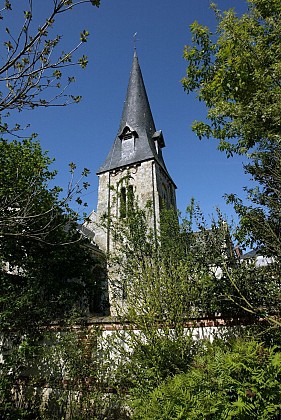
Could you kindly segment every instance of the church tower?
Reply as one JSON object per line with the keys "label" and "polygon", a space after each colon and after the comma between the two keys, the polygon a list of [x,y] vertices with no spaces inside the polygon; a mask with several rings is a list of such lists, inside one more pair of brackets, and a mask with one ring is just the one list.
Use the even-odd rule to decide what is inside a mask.
{"label": "church tower", "polygon": [[[99,177],[99,185],[97,211],[97,223],[105,216],[116,218],[121,217],[126,217],[126,209],[132,196],[137,200],[140,208],[144,208],[148,202],[152,205],[152,225],[157,229],[161,207],[176,208],[176,201],[175,192],[176,186],[168,172],[163,159],[162,150],[165,146],[164,138],[161,130],[156,130],[146,91],[137,55],[135,50],[132,66],[124,107],[118,132],[112,147],[104,162],[96,173]],[[98,227],[95,234],[95,242],[105,253],[109,252],[113,244],[109,232]]]}

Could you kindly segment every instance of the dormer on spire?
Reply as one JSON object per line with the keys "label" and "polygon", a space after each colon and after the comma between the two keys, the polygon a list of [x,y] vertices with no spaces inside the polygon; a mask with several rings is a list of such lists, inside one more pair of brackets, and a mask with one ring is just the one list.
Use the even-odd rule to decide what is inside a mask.
{"label": "dormer on spire", "polygon": [[136,140],[138,136],[137,132],[130,127],[131,126],[126,125],[123,130],[119,137],[121,141],[121,156],[123,161],[130,159],[133,155],[135,150]]}
{"label": "dormer on spire", "polygon": [[133,138],[137,138],[138,136],[137,132],[130,127],[129,125],[125,125],[125,126],[122,132],[119,136],[120,140],[127,140]]}

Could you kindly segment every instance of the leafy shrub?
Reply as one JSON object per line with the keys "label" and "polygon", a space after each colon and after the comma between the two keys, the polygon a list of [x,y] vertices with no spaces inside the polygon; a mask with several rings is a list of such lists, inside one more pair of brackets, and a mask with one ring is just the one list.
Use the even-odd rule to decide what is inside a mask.
{"label": "leafy shrub", "polygon": [[267,348],[262,344],[255,341],[248,341],[236,340],[230,349],[226,344],[216,343],[206,345],[206,351],[199,354],[195,357],[189,372],[176,375],[164,382],[147,396],[132,403],[135,409],[133,418],[144,420],[214,419],[248,419],[271,420],[280,418],[281,408],[281,352],[275,347]]}

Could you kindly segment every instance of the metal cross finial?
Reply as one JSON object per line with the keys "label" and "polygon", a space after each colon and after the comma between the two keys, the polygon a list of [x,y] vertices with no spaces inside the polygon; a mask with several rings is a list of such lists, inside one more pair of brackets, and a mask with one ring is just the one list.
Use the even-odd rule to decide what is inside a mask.
{"label": "metal cross finial", "polygon": [[133,36],[134,47],[134,51],[136,51],[136,43],[138,39],[136,38],[137,36],[137,32],[135,32],[135,34]]}

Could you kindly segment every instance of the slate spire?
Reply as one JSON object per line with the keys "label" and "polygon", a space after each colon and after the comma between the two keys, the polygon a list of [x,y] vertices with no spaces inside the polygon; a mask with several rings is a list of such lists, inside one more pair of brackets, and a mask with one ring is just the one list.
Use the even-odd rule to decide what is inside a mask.
{"label": "slate spire", "polygon": [[119,129],[121,133],[127,123],[134,131],[145,130],[148,136],[155,134],[155,127],[143,79],[136,51],[135,49],[133,60],[127,91],[126,99],[124,103],[123,111]]}
{"label": "slate spire", "polygon": [[[154,122],[143,79],[136,51],[135,49],[134,53],[132,66],[125,100],[122,115],[118,132],[113,145],[106,159],[99,169],[97,174],[136,164],[153,159],[157,161],[170,178],[163,160],[161,148],[165,146],[163,137],[161,131],[156,131]],[[131,134],[132,137],[131,142],[127,140]]]}

